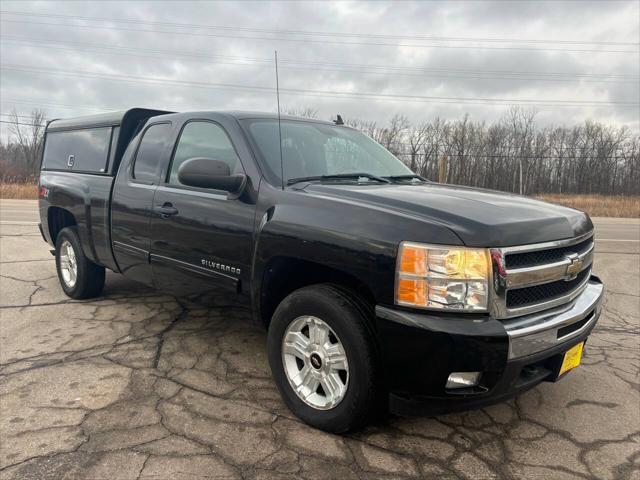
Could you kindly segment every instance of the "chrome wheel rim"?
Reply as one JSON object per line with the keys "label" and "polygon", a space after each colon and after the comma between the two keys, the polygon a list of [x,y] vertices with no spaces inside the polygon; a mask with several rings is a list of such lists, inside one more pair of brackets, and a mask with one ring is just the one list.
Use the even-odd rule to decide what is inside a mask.
{"label": "chrome wheel rim", "polygon": [[333,330],[322,319],[312,316],[303,316],[295,319],[287,328],[283,337],[282,350],[282,359],[285,373],[292,388],[299,398],[311,407],[321,410],[329,410],[339,404],[344,398],[347,391],[349,379],[349,367],[346,353],[342,343]]}
{"label": "chrome wheel rim", "polygon": [[76,256],[73,247],[69,241],[65,240],[60,247],[60,269],[63,281],[67,287],[71,288],[75,285],[77,277],[77,269]]}

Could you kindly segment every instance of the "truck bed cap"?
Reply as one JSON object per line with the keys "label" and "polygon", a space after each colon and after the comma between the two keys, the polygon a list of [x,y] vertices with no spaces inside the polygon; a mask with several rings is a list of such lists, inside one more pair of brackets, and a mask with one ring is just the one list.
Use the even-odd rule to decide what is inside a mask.
{"label": "truck bed cap", "polygon": [[122,124],[126,117],[148,117],[170,113],[174,112],[140,108],[133,108],[128,110],[92,115],[76,117],[68,119],[56,119],[49,122],[47,131],[53,131],[105,126],[114,126]]}

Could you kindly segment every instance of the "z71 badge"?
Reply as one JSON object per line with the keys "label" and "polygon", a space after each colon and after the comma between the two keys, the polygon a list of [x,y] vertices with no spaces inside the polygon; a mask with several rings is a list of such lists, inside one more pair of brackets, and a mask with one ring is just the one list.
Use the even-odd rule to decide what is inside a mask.
{"label": "z71 badge", "polygon": [[202,259],[201,262],[202,266],[213,270],[217,270],[222,272],[226,272],[238,275],[242,272],[240,268],[233,267],[217,262],[205,259]]}

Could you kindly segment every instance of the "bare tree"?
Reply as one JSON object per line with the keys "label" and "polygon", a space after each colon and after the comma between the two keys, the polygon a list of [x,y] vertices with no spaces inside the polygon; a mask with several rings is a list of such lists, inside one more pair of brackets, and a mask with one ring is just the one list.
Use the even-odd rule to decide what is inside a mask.
{"label": "bare tree", "polygon": [[404,136],[410,125],[408,118],[404,115],[396,114],[391,119],[388,127],[383,129],[380,133],[380,143],[388,150],[397,155],[403,151],[402,145],[401,144]]}
{"label": "bare tree", "polygon": [[535,123],[536,110],[525,110],[519,107],[515,106],[510,108],[506,121],[511,129],[512,140],[517,154],[519,169],[519,179],[518,184],[519,193],[523,194],[525,191],[526,176],[528,172],[529,162],[533,139],[532,139]]}
{"label": "bare tree", "polygon": [[409,129],[407,133],[407,138],[410,150],[409,152],[410,156],[410,163],[409,167],[415,172],[418,166],[418,160],[419,152],[423,149],[429,129],[429,125],[423,122],[414,127]]}
{"label": "bare tree", "polygon": [[384,129],[379,128],[375,121],[369,121],[356,118],[346,118],[344,120],[345,124],[351,127],[363,132],[373,139],[379,143],[383,143],[383,135]]}
{"label": "bare tree", "polygon": [[10,113],[10,123],[8,128],[13,140],[17,147],[29,172],[36,174],[38,169],[43,145],[43,140],[46,123],[44,111],[35,108],[27,119],[18,115],[15,109]]}

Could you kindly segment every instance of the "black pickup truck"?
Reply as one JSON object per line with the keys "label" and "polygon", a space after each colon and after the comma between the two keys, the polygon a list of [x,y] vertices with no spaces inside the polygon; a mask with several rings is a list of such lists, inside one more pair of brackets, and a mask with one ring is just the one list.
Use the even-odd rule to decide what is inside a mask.
{"label": "black pickup truck", "polygon": [[273,376],[287,406],[308,424],[333,432],[343,432],[362,425],[383,407],[397,414],[435,414],[481,406],[517,395],[543,381],[555,381],[580,363],[583,347],[599,316],[604,285],[591,272],[594,247],[593,225],[585,213],[516,195],[430,182],[410,171],[401,161],[364,134],[335,122],[276,116],[268,114],[233,112],[176,113],[136,109],[121,113],[52,121],[47,128],[39,185],[41,233],[53,247],[62,290],[75,299],[100,295],[108,269],[178,296],[224,295],[250,306],[254,319],[268,328],[267,352]]}

